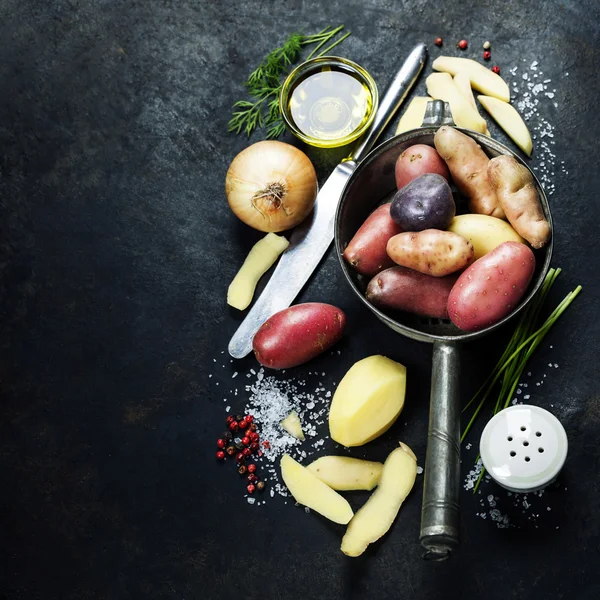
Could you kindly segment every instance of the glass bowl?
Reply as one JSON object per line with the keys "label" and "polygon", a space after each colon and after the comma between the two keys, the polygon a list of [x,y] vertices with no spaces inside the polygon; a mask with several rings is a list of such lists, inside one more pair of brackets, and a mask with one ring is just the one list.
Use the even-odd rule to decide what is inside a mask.
{"label": "glass bowl", "polygon": [[[289,130],[298,138],[308,144],[322,148],[330,148],[343,146],[359,138],[372,125],[378,106],[378,91],[375,81],[364,68],[350,60],[333,56],[326,56],[311,59],[299,65],[287,77],[282,87],[279,100],[281,114]],[[351,76],[354,83],[350,84],[350,79],[344,77],[353,88],[348,87],[347,97],[356,98],[356,93],[350,94],[358,88],[360,100],[364,105],[362,120],[352,127],[351,118],[358,119],[351,107],[347,105],[344,98],[338,90],[343,89],[336,79],[329,96],[319,98],[313,102],[309,99],[301,106],[294,94],[298,89],[298,95],[302,95],[301,85],[312,77],[325,72],[341,73]],[[317,129],[320,122],[329,125],[337,120],[343,122],[346,117],[346,126],[336,131],[326,131]],[[304,110],[308,116],[299,115],[299,110]],[[316,110],[320,111],[319,117],[313,119]],[[357,112],[360,116],[360,106],[356,106]],[[301,117],[306,121],[302,124],[299,123]],[[325,116],[320,121],[316,119]]]}

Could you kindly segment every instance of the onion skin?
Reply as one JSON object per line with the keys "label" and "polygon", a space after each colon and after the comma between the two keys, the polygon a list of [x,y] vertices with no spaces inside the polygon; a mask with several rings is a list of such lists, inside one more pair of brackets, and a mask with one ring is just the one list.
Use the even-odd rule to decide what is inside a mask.
{"label": "onion skin", "polygon": [[286,143],[275,141],[261,141],[250,146],[238,154],[232,162],[227,172],[225,189],[229,205],[235,215],[248,225],[263,232],[281,232],[292,228],[304,220],[312,210],[316,199],[318,184],[315,170],[309,158],[299,149]]}

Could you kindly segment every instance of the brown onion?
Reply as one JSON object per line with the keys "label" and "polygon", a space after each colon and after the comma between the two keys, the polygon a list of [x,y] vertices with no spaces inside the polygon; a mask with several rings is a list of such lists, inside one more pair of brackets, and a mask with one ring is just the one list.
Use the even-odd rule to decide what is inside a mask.
{"label": "brown onion", "polygon": [[306,218],[314,206],[318,187],[316,173],[310,160],[302,151],[291,145],[276,141],[261,141],[250,146],[238,154],[229,167],[226,178],[226,195],[232,211],[245,223],[258,230],[266,232],[279,232],[292,228]]}

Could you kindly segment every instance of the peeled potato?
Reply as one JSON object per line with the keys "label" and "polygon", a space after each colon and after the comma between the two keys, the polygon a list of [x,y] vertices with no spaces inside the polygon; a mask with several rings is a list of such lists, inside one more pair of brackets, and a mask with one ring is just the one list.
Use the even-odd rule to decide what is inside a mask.
{"label": "peeled potato", "polygon": [[485,121],[469,103],[467,99],[460,93],[451,76],[447,73],[433,73],[426,78],[427,91],[432,97],[449,103],[454,121],[458,126],[476,131],[483,134],[487,129],[487,125]]}
{"label": "peeled potato", "polygon": [[[466,99],[473,109],[479,113],[472,90],[469,74],[465,71],[460,71],[453,77],[453,81],[460,94]],[[485,135],[491,135],[486,126]]]}
{"label": "peeled potato", "polygon": [[354,516],[350,522],[342,540],[341,549],[344,554],[353,557],[359,556],[365,551],[369,544],[378,540],[389,530],[396,517],[403,502],[412,489],[416,478],[417,468],[416,457],[409,447],[402,443],[399,448],[395,449],[388,457],[384,464],[380,481],[378,486],[367,502]]}
{"label": "peeled potato", "polygon": [[532,139],[529,131],[524,121],[515,108],[511,105],[496,98],[481,95],[477,98],[480,102],[498,124],[524,153],[530,156],[532,152]]}
{"label": "peeled potato", "polygon": [[471,83],[471,87],[484,94],[495,97],[506,102],[510,102],[510,93],[509,88],[505,81],[498,75],[483,65],[471,59],[445,56],[439,56],[432,64],[432,68],[437,71],[447,72],[454,76],[460,71],[464,71],[468,73]]}
{"label": "peeled potato", "polygon": [[396,130],[396,135],[400,134],[413,129],[420,128],[422,125],[428,102],[432,100],[432,98],[426,97],[414,97],[411,101],[401,117]]}
{"label": "peeled potato", "polygon": [[382,463],[343,456],[325,456],[318,459],[307,466],[308,470],[333,489],[342,491],[355,490],[372,490],[379,482],[383,466]]}
{"label": "peeled potato", "polygon": [[347,524],[353,516],[353,512],[348,502],[339,494],[319,479],[287,454],[282,457],[280,464],[283,481],[296,501],[314,510],[330,520],[340,524]]}
{"label": "peeled potato", "polygon": [[350,369],[339,384],[332,401],[329,416],[330,435],[333,440],[345,446],[357,446],[365,444],[383,433],[392,425],[399,415],[404,405],[406,382],[406,367],[382,355],[374,355],[357,362]]}

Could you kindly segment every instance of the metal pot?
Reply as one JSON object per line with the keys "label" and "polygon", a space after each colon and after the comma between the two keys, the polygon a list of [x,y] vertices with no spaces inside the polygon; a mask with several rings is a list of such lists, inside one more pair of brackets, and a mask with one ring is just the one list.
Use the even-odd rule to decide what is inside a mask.
{"label": "metal pot", "polygon": [[[344,250],[360,226],[376,206],[389,199],[396,190],[394,170],[396,159],[407,148],[415,144],[433,145],[434,134],[441,125],[454,125],[448,104],[434,100],[428,104],[422,127],[391,138],[374,149],[360,162],[344,188],[335,219],[335,234],[336,250],[345,276],[355,294],[379,319],[396,332],[413,339],[433,344],[433,357],[428,438],[420,536],[420,541],[426,550],[425,558],[441,560],[447,558],[459,542],[460,432],[459,369],[459,343],[480,338],[501,327],[523,310],[532,299],[542,284],[550,266],[553,246],[553,237],[546,247],[536,251],[536,270],[527,293],[517,307],[501,321],[483,330],[467,333],[460,330],[448,320],[430,319],[407,313],[384,311],[369,303],[364,294],[368,280],[356,273],[343,259]],[[517,155],[504,145],[484,135],[468,130],[456,128],[474,139],[491,158],[503,154],[512,156],[529,168]],[[532,173],[545,216],[552,228],[552,221],[547,197],[537,177]]]}

